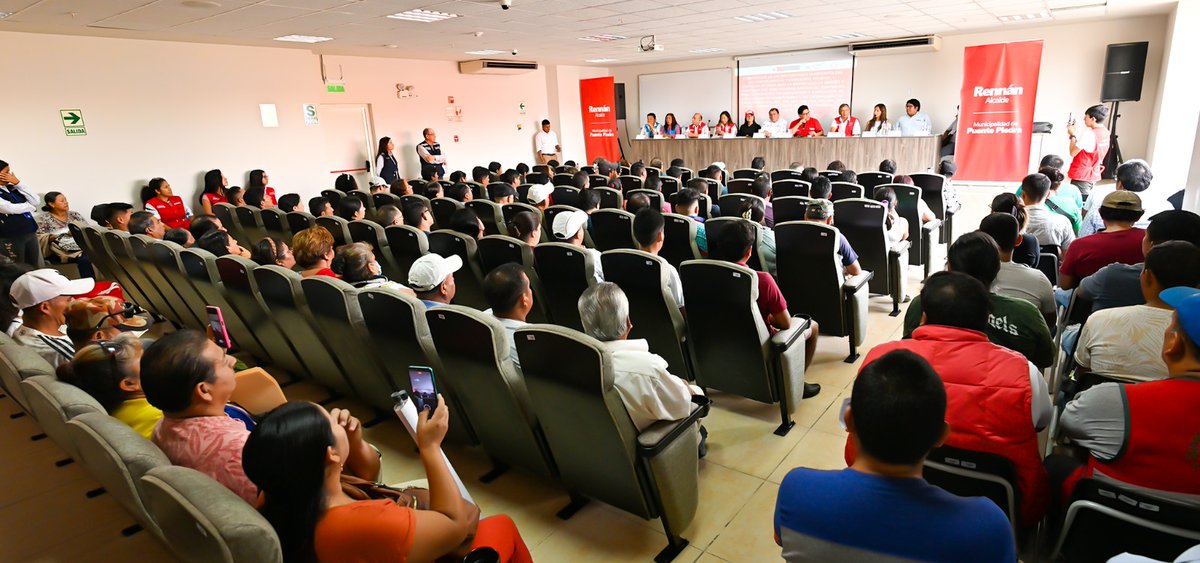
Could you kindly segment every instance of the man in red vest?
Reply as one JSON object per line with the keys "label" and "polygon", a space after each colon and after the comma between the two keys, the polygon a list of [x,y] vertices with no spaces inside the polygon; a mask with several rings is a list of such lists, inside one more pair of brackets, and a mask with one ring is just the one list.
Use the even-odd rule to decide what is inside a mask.
{"label": "man in red vest", "polygon": [[[1023,526],[1033,526],[1041,519],[1047,506],[1049,483],[1038,445],[1037,432],[1049,423],[1052,411],[1046,383],[1038,369],[1019,353],[990,342],[984,331],[988,326],[990,304],[988,291],[981,282],[966,274],[955,272],[939,272],[927,279],[921,292],[922,322],[909,339],[883,344],[874,348],[863,362],[864,366],[886,353],[899,349],[911,350],[929,362],[945,384],[947,399],[946,420],[952,431],[945,445],[962,449],[999,455],[1011,461],[1016,469],[1020,512],[1019,519]],[[847,463],[852,463],[856,454],[849,440],[846,446]]]}
{"label": "man in red vest", "polygon": [[1085,129],[1077,130],[1073,121],[1067,127],[1070,143],[1070,153],[1073,158],[1067,174],[1072,184],[1078,187],[1085,200],[1096,181],[1100,181],[1104,161],[1110,145],[1109,131],[1102,125],[1106,120],[1109,112],[1107,106],[1095,105],[1086,110],[1084,118]]}
{"label": "man in red vest", "polygon": [[1196,453],[1200,440],[1200,344],[1200,290],[1188,287],[1174,287],[1161,292],[1160,298],[1175,309],[1171,323],[1164,335],[1162,357],[1167,366],[1168,379],[1132,384],[1105,383],[1084,391],[1068,404],[1060,420],[1062,435],[1089,453],[1086,463],[1067,478],[1062,490],[1063,498],[1068,499],[1078,479],[1099,474],[1136,486],[1175,493],[1200,495],[1200,456]]}

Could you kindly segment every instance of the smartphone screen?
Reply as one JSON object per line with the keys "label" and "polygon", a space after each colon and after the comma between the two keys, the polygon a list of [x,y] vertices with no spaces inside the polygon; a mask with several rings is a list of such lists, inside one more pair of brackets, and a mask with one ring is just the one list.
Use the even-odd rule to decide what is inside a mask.
{"label": "smartphone screen", "polygon": [[229,349],[231,346],[231,340],[227,331],[220,308],[213,306],[207,306],[206,309],[208,317],[208,321],[214,335],[217,344],[224,349]]}
{"label": "smartphone screen", "polygon": [[432,413],[437,405],[437,397],[438,393],[432,368],[422,366],[409,366],[408,371],[412,392],[411,397],[418,411],[427,410]]}

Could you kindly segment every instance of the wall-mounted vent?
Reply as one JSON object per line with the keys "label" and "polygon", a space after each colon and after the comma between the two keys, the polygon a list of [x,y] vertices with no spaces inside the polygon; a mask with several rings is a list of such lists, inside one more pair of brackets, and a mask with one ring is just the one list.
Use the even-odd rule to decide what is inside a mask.
{"label": "wall-mounted vent", "polygon": [[850,53],[857,56],[888,55],[920,52],[939,51],[941,44],[941,37],[934,35],[884,40],[851,43],[848,47]]}
{"label": "wall-mounted vent", "polygon": [[499,74],[504,75],[519,74],[536,70],[539,68],[538,63],[534,62],[499,60],[480,59],[479,60],[463,61],[459,62],[459,69],[461,74]]}

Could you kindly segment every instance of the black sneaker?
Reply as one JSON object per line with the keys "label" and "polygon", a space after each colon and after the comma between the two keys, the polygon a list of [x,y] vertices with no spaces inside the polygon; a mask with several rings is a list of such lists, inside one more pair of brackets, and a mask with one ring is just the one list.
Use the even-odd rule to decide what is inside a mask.
{"label": "black sneaker", "polygon": [[804,383],[804,390],[802,398],[805,399],[813,397],[819,394],[821,390],[821,385],[814,383]]}

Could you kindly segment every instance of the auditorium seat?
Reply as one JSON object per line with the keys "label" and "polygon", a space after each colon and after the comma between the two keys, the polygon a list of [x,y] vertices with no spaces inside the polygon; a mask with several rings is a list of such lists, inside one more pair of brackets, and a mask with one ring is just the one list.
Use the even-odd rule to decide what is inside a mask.
{"label": "auditorium seat", "polygon": [[[4,389],[23,411],[32,414],[36,417],[22,389],[21,383],[24,379],[40,376],[56,378],[55,369],[35,351],[17,343],[8,336],[0,331],[0,381]],[[20,415],[13,415],[14,419]]]}
{"label": "auditorium seat", "polygon": [[543,240],[553,241],[557,240],[553,232],[552,226],[555,217],[560,213],[578,210],[573,206],[556,204],[548,207],[544,210],[541,227],[546,236]]}
{"label": "auditorium seat", "polygon": [[667,260],[670,264],[678,268],[683,262],[700,258],[701,254],[697,246],[696,237],[699,223],[685,216],[672,213],[664,213],[664,238],[663,245],[659,252],[660,256]]}
{"label": "auditorium seat", "polygon": [[480,309],[487,308],[482,288],[482,278],[477,253],[477,246],[475,240],[463,234],[447,230],[441,230],[428,234],[428,240],[429,251],[444,257],[455,255],[461,259],[463,264],[462,268],[454,273],[456,292],[453,303]]}
{"label": "auditorium seat", "polygon": [[[292,236],[303,230],[316,226],[316,221],[314,216],[306,212],[300,211],[293,211],[286,214],[286,219],[289,230]],[[287,240],[290,247],[291,238]]]}
{"label": "auditorium seat", "polygon": [[[654,558],[661,563],[673,560],[689,543],[679,533],[688,528],[699,506],[698,473],[699,419],[708,413],[708,404],[695,407],[691,415],[681,421],[657,423],[639,433],[632,422],[614,385],[610,355],[604,351],[600,342],[581,333],[559,326],[535,325],[516,331],[516,344],[535,413],[542,424],[564,485],[572,492],[572,503],[558,514],[564,519],[579,509],[585,497],[595,498],[644,519],[660,518],[669,545]],[[572,359],[572,370],[562,370],[563,357]]]}
{"label": "auditorium seat", "polygon": [[[525,175],[525,183],[530,184],[538,184],[540,185],[549,182],[550,178],[548,167],[544,167],[539,171],[533,171]],[[536,165],[540,167],[544,165]]]}
{"label": "auditorium seat", "polygon": [[[106,228],[88,224],[71,223],[79,232],[75,239],[80,245],[85,254],[92,262],[104,279],[119,283],[116,270],[119,269],[115,264],[111,254],[107,251],[101,234]],[[136,301],[136,299],[130,299],[129,290],[125,289],[128,299]]]}
{"label": "auditorium seat", "polygon": [[[158,538],[165,538],[161,526],[148,509],[148,498],[141,479],[147,473],[157,468],[170,467],[172,463],[162,451],[124,423],[101,411],[81,414],[65,424],[65,428],[77,451],[78,460],[111,496],[128,512],[135,518],[139,526]],[[123,534],[127,536],[137,532],[137,526],[124,529]]]}
{"label": "auditorium seat", "polygon": [[384,228],[385,235],[388,241],[388,251],[396,267],[397,276],[392,280],[408,286],[408,273],[411,266],[417,259],[428,253],[428,243],[426,233],[414,227],[406,225],[394,225]]}
{"label": "auditorium seat", "polygon": [[[758,175],[763,173],[763,171],[755,168],[743,168],[741,169],[737,169],[733,171],[733,179],[749,179],[751,180],[755,179]],[[733,180],[730,181],[731,184]]]}
{"label": "auditorium seat", "polygon": [[[311,378],[312,376],[283,333],[272,314],[260,300],[260,292],[252,273],[258,264],[244,257],[232,255],[227,255],[216,258],[216,267],[221,279],[226,301],[255,337],[269,352],[274,365],[298,377]],[[226,316],[230,312],[222,311]]]}
{"label": "auditorium seat", "polygon": [[865,199],[848,199],[835,203],[834,224],[858,255],[860,267],[873,273],[869,286],[870,293],[890,295],[892,299],[892,317],[900,314],[899,304],[907,297],[907,254],[910,246],[908,241],[892,243],[888,240],[885,228],[887,209],[883,203]]}
{"label": "auditorium seat", "polygon": [[107,417],[105,410],[95,399],[78,387],[59,381],[52,375],[38,375],[22,379],[17,386],[29,408],[29,412],[38,423],[43,433],[67,453],[68,458],[79,460],[79,447],[69,432],[67,423],[78,416],[89,413],[99,414]]}
{"label": "auditorium seat", "polygon": [[192,328],[201,328],[207,326],[206,302],[192,284],[183,266],[180,256],[183,247],[168,241],[156,241],[149,246],[149,256],[154,265],[178,294],[191,314],[191,318],[197,319],[201,323],[188,325]]}
{"label": "auditorium seat", "polygon": [[541,209],[525,203],[516,202],[512,203],[501,205],[501,210],[505,226],[505,230],[500,234],[510,234],[507,230],[507,225],[511,224],[513,217],[517,214],[521,212],[527,211],[532,213],[540,218],[543,215]]}
{"label": "auditorium seat", "polygon": [[830,199],[835,202],[845,199],[860,198],[864,198],[864,187],[858,184],[838,181],[831,183],[831,195]]}
{"label": "auditorium seat", "polygon": [[721,196],[717,199],[718,204],[724,213],[732,213],[734,209],[738,208],[747,201],[758,201],[764,210],[766,209],[766,201],[762,198],[756,195],[751,194],[747,192],[735,193],[731,188],[728,194]]}
{"label": "auditorium seat", "polygon": [[943,445],[932,450],[925,459],[923,475],[927,482],[958,496],[967,497],[985,497],[992,501],[1004,512],[1017,533],[1020,529],[1018,522],[1021,502],[1016,468],[1011,460],[996,454],[969,450]]}
{"label": "auditorium seat", "polygon": [[449,228],[451,217],[455,211],[464,207],[463,203],[453,199],[445,197],[430,199],[430,205],[431,213],[434,219],[435,228],[440,229],[444,229]]}
{"label": "auditorium seat", "polygon": [[680,269],[686,303],[698,304],[687,309],[688,338],[697,386],[713,388],[764,403],[779,403],[781,423],[774,433],[785,436],[794,425],[792,417],[803,395],[805,342],[803,335],[810,323],[802,317],[794,317],[790,329],[770,335],[757,306],[758,287],[756,273],[743,266],[715,260],[693,260],[684,263]]}
{"label": "auditorium seat", "polygon": [[664,259],[640,250],[619,249],[603,253],[601,259],[606,281],[616,283],[625,294],[629,302],[629,313],[632,326],[629,339],[647,339],[650,351],[664,358],[668,362],[670,373],[689,380],[694,379],[691,368],[687,361],[685,321],[678,304],[668,288],[668,276]]}
{"label": "auditorium seat", "polygon": [[145,494],[147,509],[160,528],[167,545],[177,557],[188,563],[283,563],[283,557],[278,537],[270,523],[252,507],[227,488],[201,473],[184,467],[168,465],[152,469],[141,477],[141,486]]}
{"label": "auditorium seat", "polygon": [[365,326],[357,297],[358,290],[342,280],[325,276],[312,276],[301,280],[301,285],[314,326],[325,337],[330,349],[335,352],[346,376],[358,397],[374,408],[380,416],[392,412],[393,400],[390,395],[398,389],[397,384],[382,367],[384,361],[377,356]]}
{"label": "auditorium seat", "polygon": [[238,233],[240,228],[236,216],[236,206],[225,202],[221,202],[212,205],[213,215],[219,219],[227,232],[237,240],[242,240]]}
{"label": "auditorium seat", "polygon": [[[349,222],[348,227],[352,241],[366,243],[372,247],[376,260],[380,265],[383,274],[389,279],[402,283],[406,281],[399,269],[394,262],[388,245],[388,241],[385,230],[379,223],[367,220],[358,220]],[[403,274],[407,275],[407,269]]]}
{"label": "auditorium seat", "polygon": [[[486,188],[483,184],[470,180],[462,182],[470,188],[474,199],[479,200],[484,200],[488,199],[488,196]],[[451,187],[448,185],[444,185],[444,187]]]}
{"label": "auditorium seat", "polygon": [[582,331],[582,325],[578,308],[578,299],[586,289],[595,283],[592,255],[571,244],[557,243],[540,243],[534,250],[536,269],[542,285],[544,306],[552,323]]}
{"label": "auditorium seat", "polygon": [[340,201],[346,194],[338,190],[327,189],[321,191],[320,195],[326,198],[333,209],[336,210]]}
{"label": "auditorium seat", "polygon": [[1200,543],[1200,511],[1193,499],[1185,499],[1170,494],[1127,485],[1114,480],[1086,478],[1076,484],[1050,560],[1081,561],[1105,561],[1122,553],[1135,553],[1153,560],[1174,561],[1181,553]]}
{"label": "auditorium seat", "polygon": [[602,187],[607,187],[609,184],[609,178],[605,176],[599,174],[593,173],[589,173],[589,187],[593,188]]}
{"label": "auditorium seat", "polygon": [[163,314],[178,326],[196,326],[203,323],[193,316],[191,311],[173,285],[167,281],[164,274],[150,255],[150,246],[159,242],[146,235],[133,235],[127,238],[131,250],[145,278],[154,290],[158,292],[167,308]]}
{"label": "auditorium seat", "polygon": [[873,194],[874,189],[878,186],[885,184],[891,183],[893,179],[893,175],[885,172],[870,171],[868,172],[862,172],[857,174],[858,183],[864,188],[866,194]]}
{"label": "auditorium seat", "polygon": [[621,175],[619,179],[623,192],[629,192],[630,190],[643,189],[643,184],[642,179],[638,176],[626,175]]}
{"label": "auditorium seat", "polygon": [[638,189],[636,190],[627,190],[625,193],[626,203],[628,199],[634,195],[639,194],[645,195],[650,200],[652,208],[662,210],[663,195],[662,193],[654,190],[644,189]]}
{"label": "auditorium seat", "polygon": [[580,194],[578,189],[570,185],[556,185],[550,197],[552,206],[566,206],[577,209],[581,207]]}
{"label": "auditorium seat", "polygon": [[752,188],[753,180],[748,178],[736,178],[729,180],[727,186],[729,194],[748,194],[752,193]]}
{"label": "auditorium seat", "polygon": [[822,170],[817,172],[819,175],[828,179],[832,182],[835,182],[839,180],[841,176],[841,172],[833,170]]}
{"label": "auditorium seat", "polygon": [[622,248],[629,249],[636,248],[632,228],[634,215],[619,208],[607,208],[594,211],[591,215],[591,237],[597,250],[604,251]]}
{"label": "auditorium seat", "polygon": [[133,256],[129,241],[130,235],[124,231],[108,230],[103,233],[105,246],[116,263],[121,267],[126,279],[121,281],[122,288],[128,285],[136,288],[142,299],[138,304],[147,309],[165,318],[173,316],[162,295],[145,274],[139,261]]}
{"label": "auditorium seat", "polygon": [[680,180],[666,175],[665,174],[660,176],[661,188],[663,195],[668,197],[681,189],[681,184]]}
{"label": "auditorium seat", "polygon": [[566,173],[560,173],[555,174],[552,178],[552,182],[554,186],[569,186],[573,185],[573,175]]}
{"label": "auditorium seat", "polygon": [[685,167],[680,167],[680,173],[679,182],[682,184],[686,184],[691,178],[695,176],[695,173],[693,169]]}
{"label": "auditorium seat", "polygon": [[286,214],[277,207],[271,207],[260,210],[259,216],[266,235],[273,236],[286,242],[291,240],[291,233],[288,228],[286,220]]}
{"label": "auditorium seat", "polygon": [[258,209],[247,205],[248,206],[239,206],[234,208],[235,216],[237,220],[238,230],[240,238],[236,237],[240,245],[246,248],[250,248],[259,241],[266,235],[266,231],[259,214]]}
{"label": "auditorium seat", "polygon": [[504,220],[501,208],[498,204],[486,199],[477,199],[471,201],[465,202],[465,206],[475,212],[483,224],[485,235],[492,235],[507,234],[506,224]]}
{"label": "auditorium seat", "polygon": [[195,289],[203,299],[206,305],[220,308],[227,329],[238,349],[248,352],[263,363],[271,364],[272,357],[233,306],[228,302],[216,263],[216,257],[203,249],[189,248],[180,251],[180,258],[189,279]]}
{"label": "auditorium seat", "polygon": [[803,221],[805,217],[807,207],[812,200],[806,196],[793,196],[779,197],[776,193],[772,200],[775,225],[791,221]]}
{"label": "auditorium seat", "polygon": [[844,362],[852,363],[858,359],[857,349],[866,339],[868,319],[868,294],[862,289],[872,277],[871,271],[847,278],[838,254],[837,229],[827,225],[811,222],[788,222],[775,225],[777,251],[778,285],[791,311],[803,312],[817,321],[822,334],[838,337],[848,337],[849,353]]}
{"label": "auditorium seat", "polygon": [[493,463],[493,469],[480,479],[486,483],[496,478],[509,467],[519,467],[537,476],[552,479],[557,477],[557,469],[541,426],[533,409],[522,373],[509,359],[509,338],[505,328],[494,316],[461,306],[450,305],[427,310],[425,314],[431,336],[446,374],[452,374],[455,394],[470,418],[480,443]]}
{"label": "auditorium seat", "polygon": [[903,184],[886,184],[893,189],[897,196],[897,213],[908,221],[909,227],[909,264],[923,266],[924,272],[923,279],[928,277],[930,271],[933,230],[940,226],[940,221],[935,220],[922,224],[919,215],[918,201],[922,197],[920,188]]}
{"label": "auditorium seat", "polygon": [[932,173],[915,173],[910,175],[915,185],[922,189],[922,198],[942,223],[939,243],[948,244],[953,241],[953,217],[959,210],[958,204],[951,208],[944,199],[944,191],[948,180],[943,175]]}
{"label": "auditorium seat", "polygon": [[508,236],[497,235],[482,238],[477,243],[477,249],[481,267],[481,273],[485,276],[498,266],[509,263],[520,264],[529,280],[534,299],[532,308],[528,316],[528,322],[547,322],[548,317],[545,311],[543,300],[543,291],[540,279],[535,267],[534,249],[522,241]]}
{"label": "auditorium seat", "polygon": [[329,231],[333,238],[333,245],[335,249],[346,244],[352,240],[349,231],[349,221],[341,217],[335,216],[323,216],[315,218],[317,225],[324,228]]}
{"label": "auditorium seat", "polygon": [[809,197],[810,183],[797,179],[785,179],[781,180],[773,181],[772,188],[772,198],[776,198],[796,196],[805,197]]}
{"label": "auditorium seat", "polygon": [[801,171],[789,169],[784,169],[782,170],[778,170],[771,172],[770,176],[773,183],[785,180],[792,180],[803,181],[803,175]]}
{"label": "auditorium seat", "polygon": [[423,195],[413,194],[407,194],[409,195],[400,196],[398,206],[402,209],[405,204],[410,201],[419,201],[424,203],[428,208],[432,209],[431,204],[431,200],[427,197]]}
{"label": "auditorium seat", "polygon": [[591,188],[600,196],[600,209],[623,209],[623,199],[622,192],[608,187],[595,187]]}
{"label": "auditorium seat", "polygon": [[[719,240],[722,231],[729,226],[738,222],[749,221],[740,217],[721,217],[708,220],[705,223],[707,240],[712,241]],[[747,264],[752,269],[758,271],[765,271],[762,265],[760,255],[760,250],[762,243],[762,232],[757,227],[754,229],[755,235],[755,241],[751,248],[751,254]]]}
{"label": "auditorium seat", "polygon": [[[372,194],[370,198],[373,204],[374,210],[378,213],[378,209],[386,205],[393,205],[399,208],[402,204],[402,197],[388,192],[382,192],[380,193]],[[424,198],[424,196],[414,196],[416,197],[420,197]],[[416,194],[408,194],[412,196]]]}

